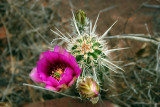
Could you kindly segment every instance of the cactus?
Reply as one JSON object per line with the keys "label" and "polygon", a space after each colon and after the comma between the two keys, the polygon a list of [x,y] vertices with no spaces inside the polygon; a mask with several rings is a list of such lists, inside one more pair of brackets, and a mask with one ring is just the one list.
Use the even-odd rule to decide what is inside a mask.
{"label": "cactus", "polygon": [[[72,23],[71,24],[73,29],[73,33],[72,34],[68,34],[68,37],[62,33],[62,32],[57,29],[59,33],[52,31],[54,33],[60,37],[60,39],[64,40],[67,44],[67,51],[69,51],[75,58],[82,70],[80,76],[77,81],[77,89],[79,90],[79,94],[83,97],[81,98],[89,98],[89,100],[93,103],[97,103],[98,100],[100,95],[93,96],[87,95],[87,93],[84,94],[83,89],[81,88],[86,88],[87,92],[94,94],[90,88],[92,87],[90,87],[87,81],[91,81],[90,83],[94,83],[98,89],[98,94],[99,92],[99,90],[103,90],[104,80],[104,76],[106,76],[108,80],[112,81],[110,78],[108,78],[110,74],[109,69],[115,72],[117,72],[117,68],[120,69],[122,69],[111,62],[109,57],[109,53],[115,50],[120,50],[118,49],[109,50],[106,44],[106,40],[104,40],[105,37],[115,23],[102,35],[100,36],[97,35],[96,30],[96,25],[99,15],[98,13],[98,16],[93,27],[92,26],[92,22],[87,18],[85,13],[81,10],[80,10],[75,14],[73,13]],[[111,82],[107,81],[107,84],[111,84],[109,83]],[[52,43],[54,41],[53,39]]]}

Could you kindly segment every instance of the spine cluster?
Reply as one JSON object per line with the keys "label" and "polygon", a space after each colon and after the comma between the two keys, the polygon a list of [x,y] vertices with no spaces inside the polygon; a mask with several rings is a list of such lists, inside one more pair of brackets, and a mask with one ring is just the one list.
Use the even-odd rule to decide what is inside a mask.
{"label": "spine cluster", "polygon": [[81,36],[76,38],[75,44],[74,44],[72,48],[71,46],[71,50],[72,56],[73,54],[76,58],[76,61],[81,64],[84,64],[90,66],[97,66],[98,64],[98,59],[99,61],[101,57],[104,58],[105,56],[103,52],[103,47],[99,41],[97,40],[95,39],[97,38],[87,35],[89,34],[85,34]]}

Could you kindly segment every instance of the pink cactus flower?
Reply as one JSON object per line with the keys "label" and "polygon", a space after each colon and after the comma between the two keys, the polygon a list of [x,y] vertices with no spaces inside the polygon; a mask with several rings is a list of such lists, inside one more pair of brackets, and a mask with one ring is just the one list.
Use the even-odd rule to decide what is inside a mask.
{"label": "pink cactus flower", "polygon": [[81,70],[78,65],[76,61],[74,56],[73,56],[64,49],[62,47],[56,46],[55,45],[54,51],[47,51],[40,54],[39,60],[37,63],[37,67],[34,67],[29,75],[31,79],[35,82],[41,82],[46,84],[45,87],[45,88],[56,91],[60,91],[61,89],[65,89],[69,87],[73,84],[80,74],[81,72]]}

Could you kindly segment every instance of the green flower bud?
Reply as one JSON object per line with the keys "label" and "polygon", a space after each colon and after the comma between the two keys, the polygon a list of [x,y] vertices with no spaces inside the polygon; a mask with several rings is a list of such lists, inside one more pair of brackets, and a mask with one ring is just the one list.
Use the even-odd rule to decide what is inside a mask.
{"label": "green flower bud", "polygon": [[75,18],[78,23],[82,25],[85,25],[86,14],[85,13],[83,10],[79,10],[76,14]]}
{"label": "green flower bud", "polygon": [[99,96],[99,86],[96,81],[92,80],[94,79],[90,77],[86,77],[81,80],[79,82],[77,87],[80,95],[82,96],[80,97],[87,98],[94,104],[96,104],[98,102],[99,98],[98,94]]}

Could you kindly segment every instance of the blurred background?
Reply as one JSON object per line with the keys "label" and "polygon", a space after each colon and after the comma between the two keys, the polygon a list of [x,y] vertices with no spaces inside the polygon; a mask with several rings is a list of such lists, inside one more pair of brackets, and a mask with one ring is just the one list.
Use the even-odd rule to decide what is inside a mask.
{"label": "blurred background", "polygon": [[[35,102],[44,102],[48,100],[64,97],[54,93],[42,90],[38,90],[31,87],[27,87],[22,85],[24,83],[32,84],[41,86],[43,85],[34,83],[29,77],[29,73],[36,64],[40,53],[49,49],[51,40],[57,37],[49,30],[57,28],[63,32],[67,32],[71,33],[72,31],[70,24],[72,16],[71,9],[75,11],[79,9],[84,10],[89,18],[94,22],[100,10],[107,9],[101,14],[97,24],[97,33],[100,35],[104,33],[117,19],[118,21],[111,30],[108,36],[127,34],[144,34],[146,38],[150,38],[159,41],[160,39],[160,0],[0,0],[0,102],[1,100],[0,107],[23,107],[24,105],[31,104]],[[129,49],[111,53],[111,55],[113,60],[119,65],[125,70],[123,77],[116,77],[113,73],[114,88],[106,87],[110,90],[102,96],[102,100],[106,100],[112,103],[114,103],[123,107],[127,106],[130,107],[156,107],[160,106],[160,81],[157,72],[159,69],[159,48],[153,44],[129,39],[108,39],[107,41],[110,48],[119,48],[130,47]],[[62,41],[56,41],[54,44],[63,45]],[[76,95],[73,90],[69,95]],[[114,8],[106,10],[113,5]],[[96,105],[100,107],[105,105]],[[73,101],[69,99],[68,101]]]}

